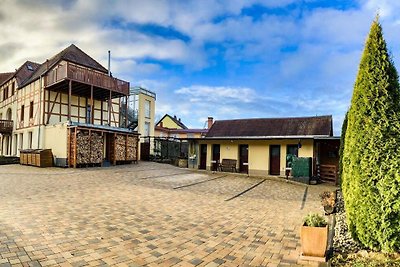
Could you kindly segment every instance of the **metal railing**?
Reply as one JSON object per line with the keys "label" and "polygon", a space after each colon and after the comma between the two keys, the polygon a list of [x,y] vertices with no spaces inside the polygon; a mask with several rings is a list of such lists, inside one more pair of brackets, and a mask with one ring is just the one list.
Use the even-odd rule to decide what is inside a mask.
{"label": "metal railing", "polygon": [[11,120],[0,120],[0,133],[4,134],[8,134],[12,133],[13,127],[13,121]]}

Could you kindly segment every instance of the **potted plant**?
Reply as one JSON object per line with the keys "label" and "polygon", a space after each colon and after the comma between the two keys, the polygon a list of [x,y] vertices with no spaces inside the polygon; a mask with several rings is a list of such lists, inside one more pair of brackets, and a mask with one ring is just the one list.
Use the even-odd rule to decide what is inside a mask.
{"label": "potted plant", "polygon": [[327,247],[328,233],[328,226],[326,221],[324,217],[318,214],[313,213],[308,215],[304,218],[304,222],[300,233],[301,249],[302,257],[306,259],[313,260],[325,261],[325,256]]}
{"label": "potted plant", "polygon": [[335,207],[335,192],[326,191],[320,194],[321,202],[322,205],[324,209],[326,215],[328,215],[334,213]]}

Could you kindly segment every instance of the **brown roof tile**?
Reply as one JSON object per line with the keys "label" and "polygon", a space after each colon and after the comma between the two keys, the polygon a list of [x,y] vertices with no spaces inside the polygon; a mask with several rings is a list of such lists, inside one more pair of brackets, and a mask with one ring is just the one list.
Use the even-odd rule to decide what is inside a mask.
{"label": "brown roof tile", "polygon": [[30,77],[40,65],[40,64],[34,62],[28,61],[27,61],[19,67],[15,72],[9,73],[8,77],[4,78],[6,79],[1,79],[1,76],[0,79],[0,85],[4,84],[5,83],[11,79],[15,77],[17,81],[17,85],[20,86],[22,83],[24,81]]}
{"label": "brown roof tile", "polygon": [[0,85],[1,85],[8,80],[14,75],[14,72],[9,72],[7,73],[0,73]]}
{"label": "brown roof tile", "polygon": [[285,137],[308,136],[332,136],[333,132],[332,127],[332,116],[327,116],[304,117],[290,118],[270,118],[248,119],[226,120],[215,121],[213,125],[206,136],[206,138],[262,138]]}

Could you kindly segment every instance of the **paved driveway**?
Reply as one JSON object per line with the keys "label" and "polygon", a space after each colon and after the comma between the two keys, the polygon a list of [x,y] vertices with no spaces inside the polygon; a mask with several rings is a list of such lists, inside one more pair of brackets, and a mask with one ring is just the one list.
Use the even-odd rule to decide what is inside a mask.
{"label": "paved driveway", "polygon": [[[174,266],[268,266],[305,264],[299,261],[299,229],[303,216],[312,211],[322,212],[317,194],[325,190],[335,188],[326,186],[308,186],[223,173],[196,172],[163,164],[141,162],[136,165],[129,165],[106,168],[79,169],[39,168],[15,165],[0,166],[0,266]],[[258,184],[259,185],[241,195],[244,191]]]}

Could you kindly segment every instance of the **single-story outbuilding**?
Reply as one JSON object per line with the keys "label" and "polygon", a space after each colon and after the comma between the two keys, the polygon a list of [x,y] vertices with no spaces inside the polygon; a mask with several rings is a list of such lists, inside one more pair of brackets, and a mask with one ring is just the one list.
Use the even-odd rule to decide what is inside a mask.
{"label": "single-story outbuilding", "polygon": [[189,147],[189,168],[213,170],[217,170],[220,163],[227,159],[232,159],[236,164],[236,169],[240,172],[248,173],[249,175],[262,176],[274,175],[285,176],[286,172],[288,155],[290,154],[299,157],[308,157],[312,159],[312,176],[320,175],[323,179],[337,183],[337,171],[338,167],[340,138],[333,136],[332,116],[324,116],[285,118],[265,118],[251,119],[217,120],[209,130],[205,138],[191,139]]}

